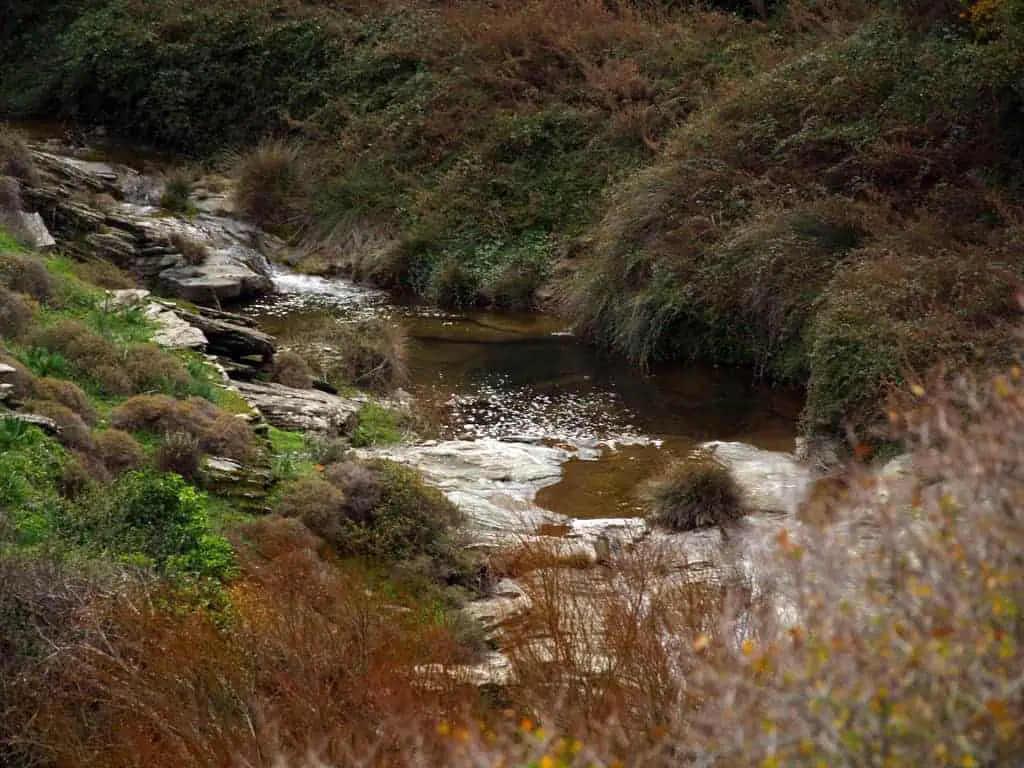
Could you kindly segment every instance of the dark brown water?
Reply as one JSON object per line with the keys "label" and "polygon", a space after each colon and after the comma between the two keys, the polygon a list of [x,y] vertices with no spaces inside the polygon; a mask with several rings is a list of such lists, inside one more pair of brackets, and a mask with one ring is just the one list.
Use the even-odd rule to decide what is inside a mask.
{"label": "dark brown water", "polygon": [[540,492],[538,504],[575,517],[629,516],[637,513],[636,488],[674,458],[684,458],[697,444],[710,440],[737,440],[774,450],[792,450],[801,403],[800,393],[763,387],[742,371],[694,365],[673,366],[644,376],[620,359],[606,358],[565,332],[563,322],[541,314],[451,313],[393,305],[385,294],[367,290],[343,281],[279,274],[278,293],[248,308],[270,334],[314,325],[310,320],[326,314],[347,319],[383,314],[399,318],[409,327],[413,341],[410,352],[413,395],[447,404],[447,415],[440,436],[536,437],[591,447],[607,446],[596,461],[572,460],[566,465],[563,481]]}

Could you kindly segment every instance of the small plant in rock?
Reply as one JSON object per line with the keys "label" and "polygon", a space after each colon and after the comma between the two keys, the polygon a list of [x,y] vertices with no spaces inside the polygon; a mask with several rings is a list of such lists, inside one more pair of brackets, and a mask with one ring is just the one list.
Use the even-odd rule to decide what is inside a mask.
{"label": "small plant in rock", "polygon": [[300,389],[308,389],[312,387],[313,381],[313,376],[311,368],[303,356],[293,351],[284,351],[275,355],[273,376],[275,381],[285,386]]}
{"label": "small plant in rock", "polygon": [[708,461],[695,467],[684,462],[674,465],[661,477],[651,482],[643,493],[653,520],[659,525],[678,532],[729,523],[742,517],[744,513],[742,493],[736,482],[726,469]]}
{"label": "small plant in rock", "polygon": [[297,147],[281,141],[266,141],[240,161],[235,196],[239,209],[261,227],[271,229],[286,227],[296,228],[302,225],[306,201],[309,191],[307,187],[307,170],[300,151]]}
{"label": "small plant in rock", "polygon": [[192,210],[191,197],[193,189],[193,181],[191,176],[181,171],[176,171],[166,179],[164,191],[160,200],[160,206],[169,213],[182,214],[189,214]]}

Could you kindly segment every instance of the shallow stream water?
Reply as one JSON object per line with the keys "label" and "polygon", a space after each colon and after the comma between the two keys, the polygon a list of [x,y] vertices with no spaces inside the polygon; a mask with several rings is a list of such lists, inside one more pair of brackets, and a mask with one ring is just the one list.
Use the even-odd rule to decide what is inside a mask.
{"label": "shallow stream water", "polygon": [[604,357],[568,333],[562,320],[545,315],[484,312],[448,313],[431,308],[397,304],[385,294],[344,281],[279,272],[275,277],[278,293],[251,304],[246,310],[272,335],[292,330],[326,314],[346,320],[383,314],[407,325],[411,336],[409,390],[420,399],[446,405],[438,437],[542,438],[556,444],[604,447],[597,461],[571,459],[565,466],[562,481],[541,490],[536,500],[540,506],[573,517],[628,517],[638,514],[637,488],[673,458],[685,457],[700,443],[711,440],[737,440],[770,450],[792,451],[801,402],[800,393],[757,385],[747,372],[689,364],[663,368],[645,376],[620,359]]}

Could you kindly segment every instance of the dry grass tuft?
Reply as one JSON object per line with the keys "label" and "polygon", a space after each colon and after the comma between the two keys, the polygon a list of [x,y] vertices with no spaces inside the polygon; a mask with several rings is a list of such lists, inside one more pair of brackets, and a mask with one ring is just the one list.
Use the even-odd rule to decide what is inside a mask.
{"label": "dry grass tuft", "polygon": [[239,164],[235,197],[239,210],[261,227],[270,229],[297,228],[304,223],[309,171],[299,148],[281,141],[265,141],[256,149],[242,158]]}
{"label": "dry grass tuft", "polygon": [[310,389],[313,384],[313,375],[312,370],[302,355],[292,351],[285,351],[277,354],[274,360],[274,380],[282,385],[299,389]]}
{"label": "dry grass tuft", "polygon": [[161,471],[174,473],[191,482],[197,478],[202,466],[203,454],[199,439],[192,435],[184,432],[175,432],[165,435],[153,458],[154,466]]}
{"label": "dry grass tuft", "polygon": [[96,455],[110,473],[116,475],[139,468],[145,460],[145,454],[141,445],[127,432],[117,429],[107,429],[95,435],[96,449]]}
{"label": "dry grass tuft", "polygon": [[36,304],[29,298],[21,294],[0,287],[0,338],[15,340],[24,334],[31,326],[38,308]]}
{"label": "dry grass tuft", "polygon": [[95,444],[89,426],[78,413],[60,403],[47,400],[30,400],[26,405],[27,409],[36,414],[52,419],[60,428],[60,432],[57,438],[61,444],[68,448],[88,453],[94,452]]}
{"label": "dry grass tuft", "polygon": [[73,382],[49,377],[42,377],[35,380],[35,393],[38,400],[52,401],[64,406],[80,416],[84,422],[90,425],[95,424],[97,416],[96,411],[85,392]]}
{"label": "dry grass tuft", "polygon": [[656,523],[673,531],[681,532],[730,523],[741,518],[745,513],[741,489],[727,470],[709,460],[699,466],[684,462],[674,465],[662,476],[651,482],[644,490],[643,494],[652,518]]}
{"label": "dry grass tuft", "polygon": [[11,253],[0,253],[0,285],[12,291],[29,295],[34,299],[44,303],[53,298],[56,291],[56,287],[54,279],[41,262],[30,256]]}
{"label": "dry grass tuft", "polygon": [[20,135],[4,127],[0,127],[0,176],[9,176],[31,185],[39,184],[39,174],[29,148],[27,144]]}
{"label": "dry grass tuft", "polygon": [[228,457],[242,462],[250,461],[260,454],[256,438],[248,424],[241,419],[221,410],[207,401],[193,397],[183,401],[163,395],[139,395],[128,400],[116,407],[110,414],[111,426],[126,431],[148,431],[167,436],[178,434],[185,434],[197,440],[202,451],[212,455]]}

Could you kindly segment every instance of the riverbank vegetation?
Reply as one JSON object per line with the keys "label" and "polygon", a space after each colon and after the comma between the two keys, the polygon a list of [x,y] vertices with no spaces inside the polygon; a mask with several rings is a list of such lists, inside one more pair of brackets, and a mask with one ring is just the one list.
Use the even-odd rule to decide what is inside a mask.
{"label": "riverbank vegetation", "polygon": [[761,376],[808,385],[807,429],[822,433],[877,421],[888,386],[945,361],[976,366],[1005,363],[1010,345],[1007,321],[1017,312],[1009,290],[1020,274],[1022,20],[1020,0],[958,0],[942,3],[809,2],[615,3],[587,0],[439,4],[405,0],[377,3],[220,3],[55,0],[15,4],[0,36],[0,54],[13,65],[0,74],[0,105],[10,114],[72,120],[239,169],[239,206],[256,220],[304,242],[307,269],[344,272],[456,307],[485,302],[515,308],[533,306],[537,287],[555,281],[563,308],[582,334],[644,366],[683,356],[751,367]]}
{"label": "riverbank vegetation", "polygon": [[483,302],[515,308],[534,305],[537,286],[556,281],[568,316],[588,339],[626,355],[641,366],[688,356],[753,367],[759,375],[808,385],[807,429],[828,432],[876,421],[888,387],[943,360],[978,366],[1007,361],[1007,321],[1017,312],[1009,290],[1020,274],[1022,19],[1020,0],[968,0],[936,4],[858,2],[712,3],[709,8],[567,0],[499,4],[394,2],[338,6],[295,2],[265,4],[56,0],[16,4],[0,38],[0,51],[13,65],[0,76],[0,104],[11,114],[73,120],[240,169],[239,204],[258,221],[304,241],[310,269],[347,271],[365,280],[415,291],[453,308]]}

